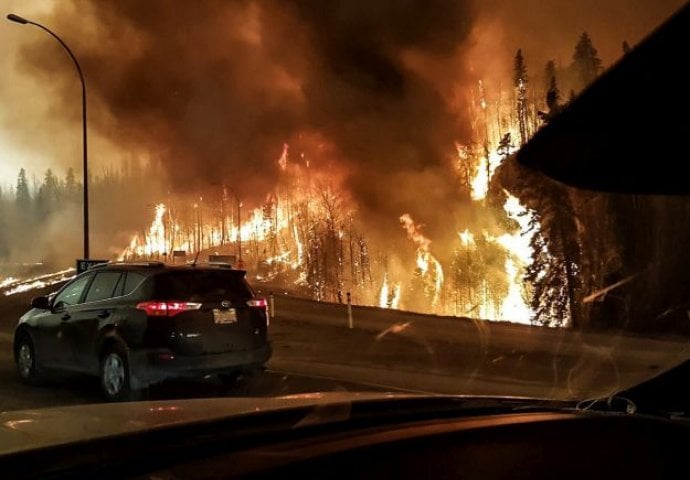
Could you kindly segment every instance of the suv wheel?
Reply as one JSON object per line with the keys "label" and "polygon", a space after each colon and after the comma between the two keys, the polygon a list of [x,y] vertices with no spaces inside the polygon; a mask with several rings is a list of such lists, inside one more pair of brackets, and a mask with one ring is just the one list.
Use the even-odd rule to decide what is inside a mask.
{"label": "suv wheel", "polygon": [[36,361],[35,350],[31,339],[28,334],[23,333],[16,343],[16,363],[19,375],[24,382],[29,383],[35,383],[39,378],[36,366]]}
{"label": "suv wheel", "polygon": [[100,369],[100,382],[104,394],[109,401],[121,401],[134,400],[136,392],[131,389],[130,378],[130,373],[126,350],[121,345],[115,344],[105,348],[101,356]]}

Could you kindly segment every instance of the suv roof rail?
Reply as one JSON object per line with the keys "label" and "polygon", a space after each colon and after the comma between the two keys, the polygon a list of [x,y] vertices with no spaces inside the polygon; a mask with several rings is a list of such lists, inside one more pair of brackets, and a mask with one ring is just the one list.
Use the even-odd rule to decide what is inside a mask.
{"label": "suv roof rail", "polygon": [[218,262],[209,261],[205,262],[188,262],[187,265],[190,266],[207,266],[225,268],[233,269],[233,265],[227,262]]}
{"label": "suv roof rail", "polygon": [[125,265],[149,267],[164,267],[166,263],[159,261],[136,261],[132,262],[128,261],[113,261],[106,264],[102,264],[103,266],[108,265]]}
{"label": "suv roof rail", "polygon": [[109,261],[108,262],[98,263],[87,267],[86,270],[92,270],[106,267],[108,265],[112,262]]}

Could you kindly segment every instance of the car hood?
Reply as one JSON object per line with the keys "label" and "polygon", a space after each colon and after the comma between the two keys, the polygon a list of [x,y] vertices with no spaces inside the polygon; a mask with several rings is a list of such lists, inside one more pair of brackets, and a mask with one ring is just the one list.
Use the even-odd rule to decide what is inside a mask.
{"label": "car hood", "polygon": [[174,426],[248,415],[259,415],[263,413],[307,407],[314,407],[362,401],[409,398],[416,395],[377,393],[326,392],[262,398],[222,398],[94,404],[41,409],[0,412],[0,456],[23,451],[68,444]]}

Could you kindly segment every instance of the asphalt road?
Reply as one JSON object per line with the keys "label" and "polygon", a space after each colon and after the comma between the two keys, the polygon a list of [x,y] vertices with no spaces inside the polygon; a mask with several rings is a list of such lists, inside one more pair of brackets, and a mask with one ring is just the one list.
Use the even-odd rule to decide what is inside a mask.
{"label": "asphalt road", "polygon": [[[214,396],[247,396],[282,395],[316,391],[371,390],[493,395],[505,395],[568,399],[606,396],[646,379],[690,357],[690,342],[679,338],[650,339],[618,334],[577,333],[573,331],[421,315],[366,307],[353,307],[351,329],[346,306],[313,302],[278,295],[275,300],[275,315],[269,328],[275,351],[266,373],[237,389],[228,389],[212,378],[195,381],[170,381],[151,388],[146,395],[150,399],[196,398]],[[97,379],[62,375],[42,386],[28,386],[20,383],[12,357],[12,329],[36,291],[0,298],[0,411],[102,402]]]}

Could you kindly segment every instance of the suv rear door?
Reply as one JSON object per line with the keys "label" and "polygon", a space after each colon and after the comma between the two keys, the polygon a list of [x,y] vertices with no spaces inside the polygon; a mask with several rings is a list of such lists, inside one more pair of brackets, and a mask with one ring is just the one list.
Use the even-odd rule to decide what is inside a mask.
{"label": "suv rear door", "polygon": [[265,308],[248,305],[248,301],[254,300],[254,293],[244,278],[245,271],[226,269],[195,269],[170,270],[154,276],[153,297],[157,300],[190,303],[192,308],[164,318],[149,317],[148,332],[156,339],[166,338],[167,347],[180,355],[199,355],[238,351],[254,350],[266,344],[267,338],[267,322]]}
{"label": "suv rear door", "polygon": [[99,330],[107,323],[112,323],[116,320],[118,312],[118,306],[112,297],[119,296],[122,289],[122,275],[120,271],[107,270],[96,273],[86,292],[82,303],[72,308],[70,312],[70,318],[63,323],[63,340],[71,351],[70,368],[77,371],[82,371],[86,373],[94,373],[98,371],[98,362],[97,353],[94,349]]}

